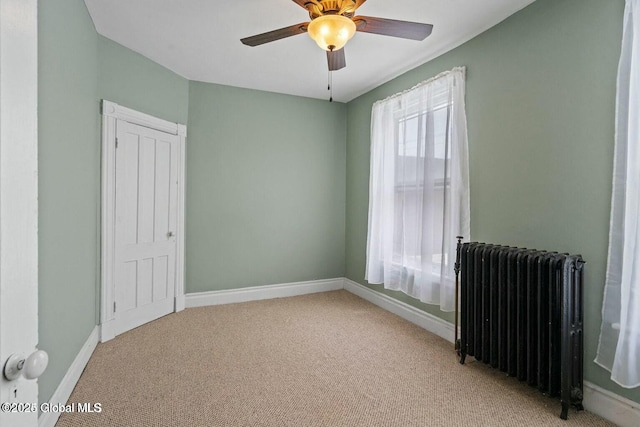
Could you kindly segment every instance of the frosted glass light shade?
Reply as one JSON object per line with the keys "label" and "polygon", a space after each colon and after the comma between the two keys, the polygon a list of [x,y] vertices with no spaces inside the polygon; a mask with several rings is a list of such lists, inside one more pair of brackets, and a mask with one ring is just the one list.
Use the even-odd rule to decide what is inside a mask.
{"label": "frosted glass light shade", "polygon": [[338,50],[344,47],[348,40],[352,38],[356,31],[356,24],[350,19],[341,15],[324,15],[312,20],[308,26],[308,35],[317,43],[319,47],[327,51],[333,51]]}

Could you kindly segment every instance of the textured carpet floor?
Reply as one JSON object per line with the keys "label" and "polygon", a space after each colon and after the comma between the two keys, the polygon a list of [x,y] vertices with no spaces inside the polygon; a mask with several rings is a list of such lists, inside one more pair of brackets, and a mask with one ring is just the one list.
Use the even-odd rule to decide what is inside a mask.
{"label": "textured carpet floor", "polygon": [[191,309],[167,316],[98,345],[68,402],[102,403],[103,412],[61,414],[57,427],[92,426],[404,426],[606,426],[611,424],[589,412],[570,411],[568,421],[559,420],[560,403],[517,381],[470,358],[465,366],[458,364],[450,343],[345,291],[337,291],[297,297]]}

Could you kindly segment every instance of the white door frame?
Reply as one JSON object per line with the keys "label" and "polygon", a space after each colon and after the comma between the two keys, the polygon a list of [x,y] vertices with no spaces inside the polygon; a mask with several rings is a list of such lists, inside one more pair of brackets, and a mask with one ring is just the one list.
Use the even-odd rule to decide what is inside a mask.
{"label": "white door frame", "polygon": [[114,316],[115,284],[115,177],[116,121],[122,120],[135,124],[178,136],[179,141],[178,178],[178,195],[177,199],[178,207],[176,237],[176,270],[174,311],[178,312],[184,309],[185,305],[184,288],[184,247],[185,217],[186,139],[187,129],[185,125],[174,123],[133,110],[103,99],[102,104],[102,215],[101,296],[101,343],[112,339],[115,335],[112,323]]}
{"label": "white door frame", "polygon": [[[21,353],[27,356],[35,350],[38,340],[38,173],[37,58],[37,0],[0,0],[0,372],[11,354]],[[36,405],[38,401],[38,382],[20,377],[13,381],[8,381],[0,374],[0,402],[14,401]],[[0,425],[21,427],[37,425],[38,410],[33,412],[11,413],[0,411]]]}

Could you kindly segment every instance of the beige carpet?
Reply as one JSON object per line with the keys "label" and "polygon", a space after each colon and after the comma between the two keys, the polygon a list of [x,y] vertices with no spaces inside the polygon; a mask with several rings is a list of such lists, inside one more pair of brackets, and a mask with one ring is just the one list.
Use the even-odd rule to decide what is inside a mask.
{"label": "beige carpet", "polygon": [[459,365],[450,343],[345,291],[337,291],[298,297],[192,309],[170,315],[131,331],[97,347],[71,397],[69,402],[101,403],[103,410],[100,414],[62,414],[57,427],[88,426],[461,426],[606,426],[611,424],[588,412],[570,411],[568,421],[559,420],[560,400],[545,397],[532,388],[476,362]]}

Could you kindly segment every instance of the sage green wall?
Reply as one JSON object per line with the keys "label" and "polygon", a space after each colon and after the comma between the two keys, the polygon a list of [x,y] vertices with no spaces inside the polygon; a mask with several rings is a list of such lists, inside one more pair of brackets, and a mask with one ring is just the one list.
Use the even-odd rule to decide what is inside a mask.
{"label": "sage green wall", "polygon": [[107,99],[125,106],[175,122],[188,123],[188,81],[163,67],[126,48],[97,34],[83,0],[39,1],[39,258],[39,346],[50,354],[49,367],[40,379],[40,402],[48,401],[99,320],[100,226],[100,99]]}
{"label": "sage green wall", "polygon": [[[607,372],[593,363],[598,339],[607,254],[613,151],[616,75],[621,43],[623,0],[538,0],[502,23],[454,50],[407,73],[348,103],[346,254],[348,278],[364,284],[368,202],[370,115],[373,102],[408,88],[442,71],[461,65],[467,66],[467,86],[466,99],[470,153],[472,240],[583,254],[586,260],[585,307],[585,379],[639,403],[640,390],[624,390],[610,381]],[[428,311],[448,319],[453,317],[429,306]]]}
{"label": "sage green wall", "polygon": [[345,276],[345,174],[346,108],[344,104],[198,82],[190,82],[187,154],[186,259],[186,292],[198,292]]}
{"label": "sage green wall", "polygon": [[49,353],[49,366],[39,380],[40,402],[48,401],[95,326],[97,317],[96,298],[98,263],[100,152],[99,110],[96,80],[98,69],[96,50],[97,36],[83,0],[40,0],[39,5],[39,87],[38,91],[39,143],[39,347]]}
{"label": "sage green wall", "polygon": [[98,89],[99,97],[129,108],[170,121],[186,125],[188,117],[188,99],[189,91],[188,80],[163,67],[143,56],[105,37],[98,35]]}

